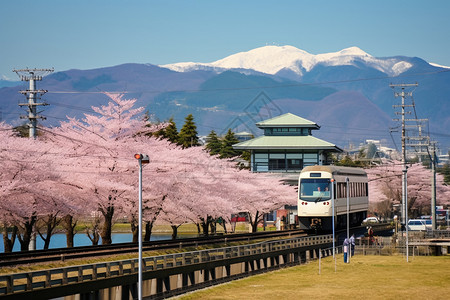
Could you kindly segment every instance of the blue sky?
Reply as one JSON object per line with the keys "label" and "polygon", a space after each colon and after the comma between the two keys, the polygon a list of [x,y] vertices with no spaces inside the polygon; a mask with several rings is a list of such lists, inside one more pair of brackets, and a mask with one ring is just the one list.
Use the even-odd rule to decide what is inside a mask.
{"label": "blue sky", "polygon": [[128,62],[162,64],[186,61],[211,62],[241,51],[246,51],[269,44],[294,46],[314,54],[338,51],[355,45],[375,57],[402,55],[420,57],[430,62],[450,66],[450,1],[446,0],[401,0],[353,1],[319,0],[267,1],[263,0],[191,1],[156,1],[80,0],[74,1],[52,0],[33,1],[29,0],[0,1],[0,77],[17,80],[17,76],[11,70],[15,68],[47,68],[54,67],[56,72],[71,69],[88,69],[116,65]]}

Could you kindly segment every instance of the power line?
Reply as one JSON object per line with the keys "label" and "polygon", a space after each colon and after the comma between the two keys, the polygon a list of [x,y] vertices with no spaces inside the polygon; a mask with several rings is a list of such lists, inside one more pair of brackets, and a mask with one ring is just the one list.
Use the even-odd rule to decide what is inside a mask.
{"label": "power line", "polygon": [[[238,87],[222,88],[200,89],[169,90],[126,91],[120,91],[108,92],[111,93],[123,94],[132,93],[153,93],[160,94],[158,93],[179,92],[199,92],[222,91],[251,90],[258,89],[271,89],[291,87],[295,87],[310,86],[335,84],[346,83],[380,80],[399,78],[416,76],[436,74],[445,73],[450,72],[450,69],[439,70],[439,71],[404,74],[393,76],[387,76],[367,78],[353,79],[330,81],[319,82],[313,83],[295,83],[289,84],[271,85],[251,87]],[[52,91],[48,93],[59,94],[104,94],[104,92],[98,91]]]}

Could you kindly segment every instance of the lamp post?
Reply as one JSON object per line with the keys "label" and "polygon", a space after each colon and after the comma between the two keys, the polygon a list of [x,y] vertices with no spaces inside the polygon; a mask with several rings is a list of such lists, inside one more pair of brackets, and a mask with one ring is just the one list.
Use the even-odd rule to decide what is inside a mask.
{"label": "lamp post", "polygon": [[142,164],[146,164],[149,163],[149,159],[148,155],[139,154],[135,154],[134,157],[138,160],[139,166],[139,204],[138,211],[139,215],[138,226],[138,247],[139,251],[138,260],[138,299],[141,300],[142,298],[142,241]]}
{"label": "lamp post", "polygon": [[[350,225],[349,214],[349,208],[350,210],[349,203],[349,179],[350,178],[346,177],[346,188],[347,212],[347,238],[348,242],[350,240],[349,229]],[[347,263],[350,262],[350,257],[351,251],[346,250],[348,251],[347,258]],[[348,249],[351,249],[351,244],[349,244],[348,247]]]}
{"label": "lamp post", "polygon": [[331,179],[331,190],[332,208],[332,225],[333,243],[333,257],[335,264],[335,273],[336,271],[336,264],[335,245],[335,206],[334,187],[334,179]]}

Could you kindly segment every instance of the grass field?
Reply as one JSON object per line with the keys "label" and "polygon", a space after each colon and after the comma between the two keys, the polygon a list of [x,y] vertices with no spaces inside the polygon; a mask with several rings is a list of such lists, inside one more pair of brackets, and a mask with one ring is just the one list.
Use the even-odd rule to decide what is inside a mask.
{"label": "grass field", "polygon": [[432,256],[410,257],[408,264],[405,257],[399,256],[354,256],[349,264],[344,264],[342,255],[337,255],[336,272],[333,257],[322,259],[320,274],[318,261],[314,261],[308,264],[280,270],[235,281],[182,296],[176,299],[319,299],[450,299],[450,256],[430,257]]}

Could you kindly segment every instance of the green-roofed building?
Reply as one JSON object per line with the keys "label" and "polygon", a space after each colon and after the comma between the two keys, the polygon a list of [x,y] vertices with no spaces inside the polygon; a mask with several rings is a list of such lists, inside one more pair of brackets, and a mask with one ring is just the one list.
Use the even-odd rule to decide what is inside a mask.
{"label": "green-roofed building", "polygon": [[331,163],[329,154],[335,152],[342,152],[342,149],[333,144],[312,136],[312,130],[317,130],[321,127],[313,122],[290,113],[287,113],[255,124],[264,131],[264,135],[256,138],[233,145],[233,149],[246,150],[251,151],[251,170],[254,172],[300,172],[305,166],[314,165],[326,165]]}

